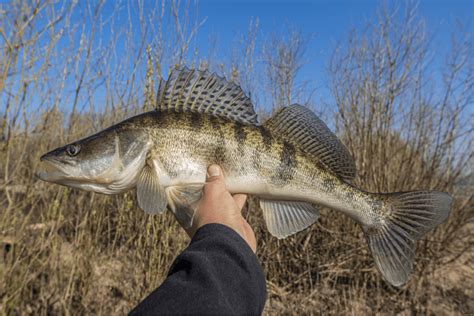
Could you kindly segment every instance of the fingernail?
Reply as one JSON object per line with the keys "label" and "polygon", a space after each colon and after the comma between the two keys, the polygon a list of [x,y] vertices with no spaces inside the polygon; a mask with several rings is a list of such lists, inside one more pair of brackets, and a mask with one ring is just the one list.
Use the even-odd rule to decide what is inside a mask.
{"label": "fingernail", "polygon": [[220,175],[220,168],[216,165],[211,165],[208,169],[208,175],[211,177],[215,177]]}

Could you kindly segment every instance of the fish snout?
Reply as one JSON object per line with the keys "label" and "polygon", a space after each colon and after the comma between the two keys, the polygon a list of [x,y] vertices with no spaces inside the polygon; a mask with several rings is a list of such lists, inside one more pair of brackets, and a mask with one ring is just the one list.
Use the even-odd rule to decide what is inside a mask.
{"label": "fish snout", "polygon": [[48,154],[44,154],[40,157],[40,161],[42,161],[42,162],[47,160],[48,158]]}
{"label": "fish snout", "polygon": [[56,161],[46,154],[40,157],[40,163],[36,173],[35,174],[38,178],[44,181],[52,181],[56,180],[62,176],[63,176],[63,173],[57,161]]}

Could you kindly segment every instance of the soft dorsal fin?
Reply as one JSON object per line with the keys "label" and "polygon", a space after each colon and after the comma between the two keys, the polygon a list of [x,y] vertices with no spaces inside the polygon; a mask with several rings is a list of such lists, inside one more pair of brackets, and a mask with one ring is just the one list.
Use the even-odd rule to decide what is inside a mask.
{"label": "soft dorsal fin", "polygon": [[240,87],[235,84],[207,71],[200,71],[185,68],[173,70],[167,81],[161,81],[158,93],[158,98],[157,111],[163,111],[192,112],[203,113],[229,119],[235,121],[246,124],[257,124],[257,115],[250,100],[244,93]]}
{"label": "soft dorsal fin", "polygon": [[352,180],[355,176],[356,169],[354,161],[348,151],[336,136],[326,125],[323,121],[318,118],[310,109],[297,104],[283,108],[273,115],[264,125],[265,128],[289,142],[311,156],[314,160],[321,163],[335,174],[345,180]]}

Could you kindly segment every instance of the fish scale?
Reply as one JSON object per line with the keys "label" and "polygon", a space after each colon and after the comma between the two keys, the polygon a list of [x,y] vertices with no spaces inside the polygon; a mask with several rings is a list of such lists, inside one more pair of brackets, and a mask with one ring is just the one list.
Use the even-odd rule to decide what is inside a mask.
{"label": "fish scale", "polygon": [[354,161],[345,147],[323,122],[309,109],[297,104],[283,108],[262,124],[258,124],[257,116],[249,99],[238,86],[210,73],[187,69],[174,70],[167,81],[160,82],[157,110],[132,117],[98,133],[54,150],[41,157],[43,168],[38,175],[43,180],[99,193],[116,194],[136,188],[138,205],[148,214],[160,214],[168,209],[173,212],[180,224],[185,227],[192,227],[195,210],[202,195],[208,165],[219,164],[224,171],[226,187],[232,193],[243,193],[257,195],[269,233],[278,238],[284,238],[303,230],[318,220],[320,207],[324,206],[343,213],[361,225],[377,267],[387,281],[396,286],[404,285],[412,271],[416,242],[446,219],[451,209],[452,199],[446,192],[421,191],[386,193],[369,193],[350,184],[356,173]]}

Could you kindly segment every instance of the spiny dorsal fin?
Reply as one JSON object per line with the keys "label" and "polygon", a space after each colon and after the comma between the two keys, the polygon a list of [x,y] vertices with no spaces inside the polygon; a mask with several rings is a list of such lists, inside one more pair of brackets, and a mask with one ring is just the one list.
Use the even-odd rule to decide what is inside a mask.
{"label": "spiny dorsal fin", "polygon": [[204,113],[219,117],[225,118],[245,124],[257,124],[257,115],[250,100],[244,93],[241,88],[234,83],[226,81],[225,79],[205,71],[200,71],[184,68],[179,70],[173,70],[167,81],[161,81],[158,93],[158,98],[157,111],[164,111],[191,112]]}
{"label": "spiny dorsal fin", "polygon": [[280,110],[271,117],[264,125],[264,127],[292,144],[312,157],[341,178],[345,180],[352,180],[355,176],[356,170],[354,160],[339,139],[330,130],[323,121],[318,118],[312,111],[307,108],[300,105],[295,104]]}

